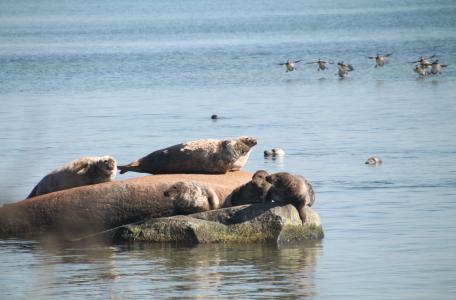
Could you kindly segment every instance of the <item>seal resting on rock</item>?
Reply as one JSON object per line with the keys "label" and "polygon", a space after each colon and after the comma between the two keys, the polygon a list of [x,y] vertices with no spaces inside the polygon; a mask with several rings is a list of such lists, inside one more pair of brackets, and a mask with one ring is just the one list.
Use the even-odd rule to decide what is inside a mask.
{"label": "seal resting on rock", "polygon": [[284,172],[279,172],[266,177],[266,181],[272,185],[268,196],[269,199],[282,204],[291,204],[296,207],[304,224],[305,221],[305,212],[304,207],[307,206],[311,207],[315,200],[313,188],[311,184],[304,177]]}
{"label": "seal resting on rock", "polygon": [[257,144],[256,138],[251,137],[238,137],[240,138],[229,140],[212,140],[212,139],[192,141],[176,145],[156,151],[127,165],[119,166],[120,174],[130,171],[145,173],[156,174],[190,173],[211,174],[223,174],[229,171],[238,171],[244,166],[251,152],[251,148]]}
{"label": "seal resting on rock", "polygon": [[220,204],[218,196],[212,188],[201,183],[190,181],[181,181],[174,184],[164,192],[165,201],[172,201],[174,210],[172,214],[188,214],[211,210],[219,208]]}
{"label": "seal resting on rock", "polygon": [[240,171],[218,175],[194,174],[173,174],[146,176],[79,187],[42,195],[0,207],[0,238],[43,233],[55,234],[63,238],[73,238],[102,231],[122,225],[150,218],[167,217],[173,215],[173,206],[171,201],[165,201],[164,192],[174,184],[181,181],[194,181],[211,188],[216,194],[219,199],[224,200],[234,189],[250,180],[253,174]]}
{"label": "seal resting on rock", "polygon": [[34,188],[27,198],[29,198],[53,192],[76,187],[111,181],[116,177],[116,161],[114,157],[110,156],[102,156],[100,157],[84,157],[70,162],[53,171],[44,177]]}
{"label": "seal resting on rock", "polygon": [[270,183],[266,181],[266,177],[270,174],[263,170],[259,170],[252,175],[252,180],[245,184],[233,190],[233,191],[227,198],[225,202],[224,207],[236,206],[245,204],[258,203],[264,203],[268,201],[267,196],[270,189],[271,185]]}

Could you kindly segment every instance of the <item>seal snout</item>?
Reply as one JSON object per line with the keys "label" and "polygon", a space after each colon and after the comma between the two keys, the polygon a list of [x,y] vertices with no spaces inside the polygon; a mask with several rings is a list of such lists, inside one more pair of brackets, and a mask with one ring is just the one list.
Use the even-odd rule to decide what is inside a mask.
{"label": "seal snout", "polygon": [[265,179],[267,182],[272,184],[272,182],[273,180],[271,175],[269,175],[265,177]]}
{"label": "seal snout", "polygon": [[170,195],[168,191],[165,191],[164,194],[165,197],[169,197]]}

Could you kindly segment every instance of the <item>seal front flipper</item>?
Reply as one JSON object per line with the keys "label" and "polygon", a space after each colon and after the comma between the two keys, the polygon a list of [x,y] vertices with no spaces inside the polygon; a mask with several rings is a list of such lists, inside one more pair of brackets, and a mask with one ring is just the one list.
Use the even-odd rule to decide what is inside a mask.
{"label": "seal front flipper", "polygon": [[120,174],[123,174],[129,171],[143,172],[140,169],[140,165],[139,161],[136,161],[131,163],[130,164],[121,166],[117,166],[117,169],[120,170]]}

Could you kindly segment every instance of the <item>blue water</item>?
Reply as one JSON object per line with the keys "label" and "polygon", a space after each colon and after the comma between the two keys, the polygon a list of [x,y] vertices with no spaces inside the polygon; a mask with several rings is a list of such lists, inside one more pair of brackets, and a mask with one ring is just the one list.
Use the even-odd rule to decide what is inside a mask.
{"label": "blue water", "polygon": [[[0,1],[0,193],[0,204],[22,200],[45,173],[73,159],[88,155],[114,155],[120,163],[127,163],[154,150],[188,140],[253,135],[259,140],[245,169],[252,172],[259,169],[300,173],[311,181],[316,192],[315,208],[320,214],[326,235],[322,242],[281,248],[271,245],[207,245],[190,248],[165,245],[112,246],[92,245],[67,245],[21,240],[0,240],[0,295],[6,299],[70,299],[197,298],[237,298],[394,299],[454,299],[456,292],[456,119],[456,3],[452,1],[250,1],[31,1]],[[333,64],[328,71],[317,71],[315,65],[298,64],[298,71],[286,73],[278,64],[290,58],[308,61],[324,58],[353,64],[355,70],[346,78],[339,81]],[[408,61],[435,54],[447,66],[439,76],[419,78]],[[274,147],[282,147],[288,155],[281,161],[264,160],[262,151]],[[385,68],[376,68],[366,56],[393,52]],[[367,167],[363,161],[375,153],[385,161],[380,167]],[[209,120],[214,112],[222,117],[217,121]],[[127,174],[117,179],[134,177],[142,174]]]}

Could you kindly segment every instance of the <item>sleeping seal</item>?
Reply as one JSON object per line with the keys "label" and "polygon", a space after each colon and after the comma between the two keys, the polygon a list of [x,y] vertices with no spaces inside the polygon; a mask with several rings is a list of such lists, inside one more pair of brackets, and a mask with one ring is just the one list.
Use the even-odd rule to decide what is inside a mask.
{"label": "sleeping seal", "polygon": [[172,201],[173,205],[173,214],[188,214],[211,210],[219,208],[220,204],[219,198],[212,188],[201,183],[190,181],[181,181],[174,184],[162,194],[164,194],[165,201]]}
{"label": "sleeping seal", "polygon": [[238,137],[240,138],[229,140],[212,140],[212,139],[192,141],[176,145],[156,151],[127,165],[119,166],[120,174],[130,171],[145,173],[156,174],[191,173],[214,174],[223,174],[229,171],[239,171],[245,164],[250,154],[251,148],[257,144],[256,138],[251,137]]}
{"label": "sleeping seal", "polygon": [[233,190],[233,191],[227,198],[223,207],[227,207],[241,205],[255,203],[264,203],[268,201],[267,197],[271,184],[266,181],[266,177],[270,174],[263,170],[259,170],[252,175],[252,180],[245,184]]}
{"label": "sleeping seal", "polygon": [[281,204],[291,204],[296,207],[303,223],[305,222],[305,212],[304,207],[307,206],[311,207],[315,200],[313,188],[311,184],[304,177],[284,172],[279,172],[266,177],[266,181],[272,185],[267,197]]}
{"label": "sleeping seal", "polygon": [[112,181],[116,175],[116,161],[114,157],[110,156],[103,156],[101,157],[84,157],[70,162],[53,171],[44,177],[34,188],[27,198],[49,193],[56,191],[87,185]]}

